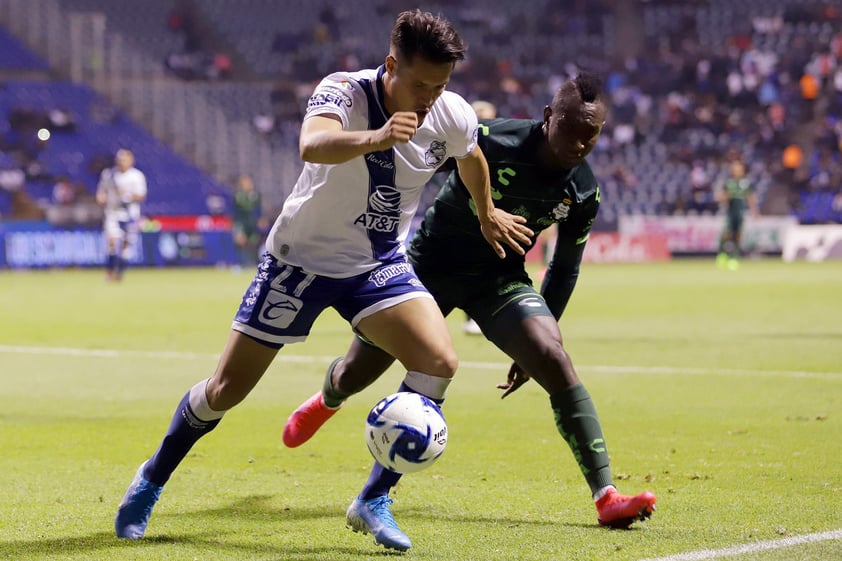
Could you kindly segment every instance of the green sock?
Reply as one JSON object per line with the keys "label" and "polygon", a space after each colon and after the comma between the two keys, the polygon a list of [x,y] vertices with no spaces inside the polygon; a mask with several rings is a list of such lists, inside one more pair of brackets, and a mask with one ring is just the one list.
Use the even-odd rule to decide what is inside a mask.
{"label": "green sock", "polygon": [[577,384],[550,396],[550,400],[557,429],[569,446],[593,494],[604,487],[613,484],[610,470],[608,453],[597,413],[587,389],[581,384]]}
{"label": "green sock", "polygon": [[339,408],[349,395],[341,393],[333,387],[332,380],[332,374],[335,367],[345,357],[339,357],[331,363],[327,370],[322,389],[323,399],[326,406],[332,409]]}

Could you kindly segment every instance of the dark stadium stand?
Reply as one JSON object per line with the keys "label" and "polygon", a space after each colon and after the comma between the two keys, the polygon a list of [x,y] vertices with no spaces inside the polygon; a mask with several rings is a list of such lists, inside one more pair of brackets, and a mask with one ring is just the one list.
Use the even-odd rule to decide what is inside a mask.
{"label": "dark stadium stand", "polygon": [[[842,135],[842,19],[834,3],[817,0],[681,0],[570,3],[561,11],[554,2],[461,1],[424,3],[424,8],[450,17],[470,45],[469,58],[453,77],[452,88],[471,100],[483,98],[495,103],[501,116],[538,118],[557,84],[581,66],[603,73],[613,106],[604,135],[590,159],[605,193],[598,228],[613,230],[621,215],[704,215],[718,212],[712,191],[726,179],[729,158],[742,157],[766,214],[794,214],[805,224],[840,221],[842,170],[839,145]],[[291,0],[282,4],[271,0],[152,0],[140,3],[127,0],[55,0],[64,13],[104,12],[109,33],[117,33],[148,56],[121,87],[131,91],[133,79],[162,70],[169,55],[200,47],[230,53],[235,65],[229,80],[199,74],[181,82],[172,75],[154,78],[194,108],[197,97],[220,111],[223,127],[247,129],[267,151],[260,164],[282,169],[284,175],[260,182],[260,169],[237,169],[237,164],[256,165],[248,153],[203,174],[157,142],[119,111],[114,123],[91,122],[85,104],[107,102],[85,86],[58,82],[53,86],[12,82],[0,96],[0,110],[7,112],[13,104],[40,99],[41,110],[61,104],[79,113],[78,140],[56,133],[41,157],[49,171],[92,184],[86,160],[130,140],[153,186],[146,210],[151,213],[207,212],[205,198],[228,191],[222,186],[242,171],[258,173],[258,185],[273,208],[281,203],[300,167],[295,146],[302,108],[314,81],[333,70],[377,66],[385,54],[387,30],[400,3],[385,10],[377,0],[343,3],[320,0]],[[0,33],[0,69],[27,68],[43,71],[51,67],[8,34]],[[142,114],[164,110],[163,123],[176,119],[146,94],[136,94],[132,108]],[[781,154],[789,144],[801,147],[804,161],[793,171],[782,163]],[[805,74],[818,75],[819,90],[815,101],[803,98],[801,79]],[[211,150],[200,166],[224,156]],[[46,188],[34,181],[31,188],[38,197]],[[371,29],[383,30],[374,40],[368,36]],[[8,157],[0,156],[0,165],[9,166]],[[831,155],[816,163],[829,146]]]}

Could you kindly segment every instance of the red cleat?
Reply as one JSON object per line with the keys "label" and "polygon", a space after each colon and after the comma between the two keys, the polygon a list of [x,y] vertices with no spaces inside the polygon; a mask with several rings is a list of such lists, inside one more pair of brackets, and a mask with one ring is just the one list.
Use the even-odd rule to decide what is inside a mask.
{"label": "red cleat", "polygon": [[595,503],[598,513],[598,521],[600,525],[618,529],[627,529],[634,521],[643,521],[650,518],[655,509],[656,497],[653,493],[647,491],[634,496],[626,496],[619,494],[616,489],[611,489]]}
{"label": "red cleat", "polygon": [[302,445],[310,439],[342,406],[332,409],[325,405],[321,390],[296,409],[287,420],[283,432],[283,441],[286,446],[292,448]]}

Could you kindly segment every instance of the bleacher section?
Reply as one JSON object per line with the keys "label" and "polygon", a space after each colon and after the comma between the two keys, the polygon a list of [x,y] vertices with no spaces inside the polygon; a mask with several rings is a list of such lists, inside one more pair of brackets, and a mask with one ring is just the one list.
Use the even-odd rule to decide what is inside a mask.
{"label": "bleacher section", "polygon": [[[127,117],[107,100],[84,85],[46,80],[42,81],[5,81],[0,89],[0,171],[24,167],[20,157],[13,156],[22,149],[29,151],[43,170],[40,174],[27,180],[24,189],[41,206],[49,206],[55,179],[62,176],[84,185],[89,194],[94,192],[98,178],[98,170],[93,163],[97,161],[109,161],[120,147],[134,150],[138,166],[147,176],[149,187],[148,199],[144,206],[145,213],[152,215],[206,214],[208,196],[230,197],[228,189],[176,154]],[[76,123],[72,130],[52,130],[49,140],[39,143],[35,138],[36,130],[17,131],[10,128],[9,117],[13,109],[33,111],[44,115],[56,109],[68,112]],[[49,69],[46,63],[4,32],[0,32],[0,70],[19,70],[42,71]],[[10,194],[0,189],[0,216],[8,216],[10,209]]]}
{"label": "bleacher section", "polygon": [[[582,63],[606,75],[612,109],[603,137],[589,159],[605,193],[598,226],[611,229],[619,216],[631,214],[710,214],[718,211],[712,193],[728,176],[728,159],[735,154],[748,162],[748,177],[763,203],[780,183],[780,153],[787,142],[803,142],[806,159],[812,150],[797,84],[805,63],[799,56],[816,52],[842,30],[817,15],[823,0],[727,0],[651,2],[641,4],[639,34],[646,47],[636,60],[626,60],[622,45],[615,44],[622,21],[615,19],[610,2],[597,0],[560,9],[555,1],[513,2],[504,0],[445,2],[424,2],[423,9],[446,14],[469,45],[468,60],[454,75],[450,86],[470,100],[483,97],[497,104],[500,115],[537,118],[559,82]],[[157,80],[157,95],[125,95],[139,115],[153,115],[156,121],[176,121],[189,138],[218,138],[220,134],[200,134],[203,130],[226,131],[220,151],[205,147],[204,165],[215,163],[217,177],[258,170],[247,154],[260,153],[280,175],[258,183],[273,207],[288,193],[301,166],[296,147],[300,118],[311,83],[334,70],[377,66],[383,59],[395,10],[413,6],[403,4],[384,9],[381,0],[338,3],[325,0],[149,0],[56,0],[64,9],[104,12],[110,30],[117,31],[149,55],[145,63],[163,65],[166,55],[184,49],[184,36],[167,28],[168,17],[185,6],[235,52],[255,80],[248,82],[179,82],[170,78]],[[205,212],[205,198],[224,188],[145,135],[121,113],[112,123],[94,122],[84,114],[86,104],[108,104],[82,85],[59,84],[54,92],[23,83],[2,93],[1,104],[23,87],[15,102],[41,96],[41,107],[61,101],[80,111],[79,142],[55,134],[44,152],[52,172],[63,172],[88,184],[94,181],[85,164],[94,152],[110,152],[129,141],[138,154],[138,164],[150,177],[149,213]],[[834,198],[821,190],[789,198],[805,223],[836,219],[827,206]],[[772,98],[761,100],[759,91],[749,90],[737,102],[725,88],[725,75],[736,71],[739,79],[756,77],[756,64],[771,64],[757,75],[769,81]],[[246,135],[257,136],[253,122],[257,115],[273,117],[272,131],[259,136],[259,151],[244,142]],[[26,55],[7,55],[5,51],[22,47],[0,33],[0,60],[28,60]],[[691,170],[695,164],[707,178],[707,192],[692,192]],[[783,122],[772,125],[769,106],[777,102],[786,104]],[[218,114],[200,120],[193,95]],[[285,110],[280,113],[273,95],[280,88],[286,92]],[[169,109],[163,97],[181,101],[179,111]],[[218,152],[237,153],[235,161],[222,162]],[[632,128],[633,139],[615,134],[622,127]],[[698,78],[707,63],[714,80]],[[788,81],[778,80],[782,72],[792,73]],[[131,77],[120,86],[133,89]],[[224,124],[207,130],[206,122]]]}
{"label": "bleacher section", "polygon": [[49,65],[28,49],[18,40],[7,33],[4,29],[0,28],[0,69],[9,70],[29,70],[40,71],[49,69]]}

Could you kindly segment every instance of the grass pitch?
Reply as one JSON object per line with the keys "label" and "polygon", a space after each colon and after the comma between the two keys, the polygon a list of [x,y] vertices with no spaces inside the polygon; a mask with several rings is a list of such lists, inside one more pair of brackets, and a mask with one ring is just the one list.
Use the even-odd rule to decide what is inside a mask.
{"label": "grass pitch", "polygon": [[[643,559],[828,560],[842,556],[842,265],[746,261],[738,272],[719,272],[709,260],[651,265],[586,265],[561,326],[567,347],[600,412],[618,487],[632,494],[648,488],[658,495],[658,509],[651,521],[624,532],[599,528],[585,482],[554,426],[546,395],[533,381],[502,402],[494,385],[504,379],[509,361],[486,340],[461,334],[459,312],[449,319],[462,364],[447,398],[450,444],[441,461],[425,472],[405,477],[394,493],[396,518],[414,546],[404,557],[421,560],[639,560]],[[129,542],[113,537],[114,510],[139,464],[155,450],[180,397],[193,383],[211,374],[250,274],[217,270],[129,270],[124,284],[106,284],[100,271],[1,272],[0,285],[0,560],[356,560],[396,556],[344,528],[344,510],[365,481],[371,461],[363,441],[363,419],[369,407],[400,384],[397,367],[352,401],[310,442],[298,449],[286,449],[279,439],[283,423],[293,408],[319,388],[326,366],[350,341],[349,327],[331,312],[319,319],[308,342],[285,348],[255,391],[194,449],[166,487],[143,541]],[[798,538],[821,533],[827,538],[800,544]],[[754,552],[737,546],[771,543]]]}

